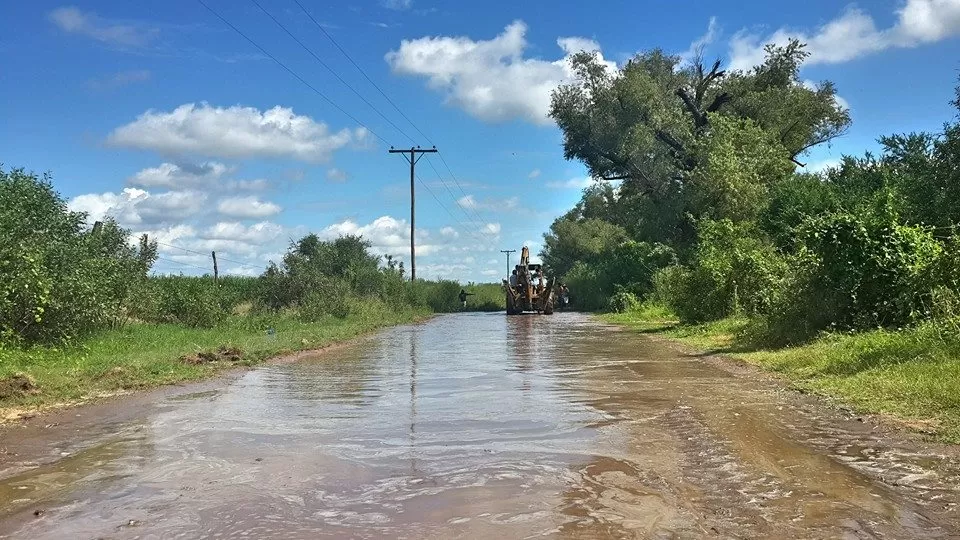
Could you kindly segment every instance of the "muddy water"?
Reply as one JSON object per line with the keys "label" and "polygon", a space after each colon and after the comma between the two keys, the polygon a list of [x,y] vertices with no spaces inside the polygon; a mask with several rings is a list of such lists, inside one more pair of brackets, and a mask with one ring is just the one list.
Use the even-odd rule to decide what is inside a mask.
{"label": "muddy water", "polygon": [[508,317],[495,313],[443,316],[421,325],[393,328],[349,347],[290,364],[267,366],[231,379],[66,414],[51,426],[44,419],[0,433],[0,535],[25,538],[321,537],[482,538],[498,537],[639,538],[757,537],[778,538],[958,538],[958,454],[948,449],[888,438],[878,430],[788,391],[764,378],[681,353],[643,337],[601,325],[579,315]]}

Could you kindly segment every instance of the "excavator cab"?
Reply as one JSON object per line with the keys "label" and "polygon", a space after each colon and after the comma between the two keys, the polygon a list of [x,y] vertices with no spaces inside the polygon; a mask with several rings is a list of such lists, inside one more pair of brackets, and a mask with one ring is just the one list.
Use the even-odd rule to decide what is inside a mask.
{"label": "excavator cab", "polygon": [[522,248],[520,262],[514,269],[516,278],[511,278],[503,282],[506,297],[507,315],[515,315],[530,312],[552,314],[554,307],[554,280],[546,277],[543,265],[529,262],[529,250],[526,246]]}

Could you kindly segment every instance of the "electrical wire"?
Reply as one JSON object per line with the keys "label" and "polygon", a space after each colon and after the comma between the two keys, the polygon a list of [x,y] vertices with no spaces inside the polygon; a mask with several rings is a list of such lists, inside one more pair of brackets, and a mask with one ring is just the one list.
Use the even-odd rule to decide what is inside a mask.
{"label": "electrical wire", "polygon": [[269,52],[231,23],[202,0],[196,0],[215,16],[255,47],[262,53],[273,61],[318,95],[328,103],[346,116],[372,134],[378,139],[385,144],[389,144],[385,139],[358,119],[341,107],[319,90]]}
{"label": "electrical wire", "polygon": [[[405,120],[432,146],[436,146],[430,137],[421,130],[386,93],[349,54],[323,26],[305,7],[299,0],[293,0],[301,10],[317,28],[340,52],[398,113]],[[468,196],[445,159],[442,153],[437,153],[454,182],[464,197]],[[454,195],[428,158],[428,162],[434,170],[455,203],[466,213],[466,211],[459,202],[459,198]],[[474,213],[474,218],[467,218],[472,221],[477,220],[482,225],[483,219],[476,210],[472,209]],[[343,82],[341,78],[336,77]]]}
{"label": "electrical wire", "polygon": [[338,80],[358,97],[362,101],[398,132],[412,142],[416,141],[411,137],[392,121],[348,83],[343,78],[297,37],[276,18],[269,12],[256,0],[249,0],[265,14],[290,37]]}
{"label": "electrical wire", "polygon": [[323,26],[320,22],[315,19],[312,15],[302,4],[299,0],[293,0],[313,23],[334,45],[343,55],[385,99],[426,141],[433,146],[436,146],[430,139],[389,97],[368,75],[353,59]]}

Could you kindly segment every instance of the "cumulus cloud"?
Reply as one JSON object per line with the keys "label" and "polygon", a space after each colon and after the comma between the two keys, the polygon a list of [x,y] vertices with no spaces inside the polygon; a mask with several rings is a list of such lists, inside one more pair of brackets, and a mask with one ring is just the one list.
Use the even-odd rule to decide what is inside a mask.
{"label": "cumulus cloud", "polygon": [[121,47],[142,47],[155,40],[159,35],[159,29],[137,24],[125,23],[100,17],[91,12],[85,12],[74,6],[64,6],[55,9],[48,13],[48,19],[61,30],[65,32],[84,36],[106,44]]}
{"label": "cumulus cloud", "polygon": [[[400,219],[389,216],[382,216],[363,226],[350,219],[327,226],[317,234],[323,239],[334,239],[343,235],[358,235],[371,242],[371,250],[375,253],[382,255],[390,254],[402,258],[409,253],[410,233],[409,223],[404,219]],[[423,256],[434,254],[443,249],[446,243],[455,238],[441,232],[440,238],[433,238],[428,229],[417,229],[416,255]]]}
{"label": "cumulus cloud", "polygon": [[538,178],[541,174],[541,170],[539,169],[534,169],[528,174],[528,178],[532,180]]}
{"label": "cumulus cloud", "polygon": [[278,213],[282,210],[280,206],[274,203],[262,201],[254,196],[243,196],[241,197],[232,197],[221,200],[217,208],[218,212],[224,215],[237,218],[261,218],[271,216]]}
{"label": "cumulus cloud", "polygon": [[459,233],[452,227],[447,226],[440,229],[440,234],[445,237],[455,239],[459,237]]}
{"label": "cumulus cloud", "polygon": [[71,210],[88,213],[88,222],[100,221],[109,216],[117,220],[121,225],[130,226],[145,224],[160,224],[185,219],[196,215],[204,209],[207,197],[206,193],[191,191],[172,191],[156,194],[137,188],[124,188],[120,193],[108,192],[97,194],[86,194],[75,197],[68,202],[68,206]]}
{"label": "cumulus cloud", "polygon": [[224,174],[230,172],[230,168],[221,163],[211,162],[196,164],[178,164],[165,162],[156,167],[145,168],[137,172],[126,181],[130,185],[148,188],[162,187],[175,189],[189,187],[211,186],[216,184]]}
{"label": "cumulus cloud", "polygon": [[[557,39],[557,45],[566,55],[553,61],[525,57],[527,25],[521,21],[514,21],[502,33],[490,40],[474,40],[468,37],[426,37],[402,41],[398,49],[387,53],[385,58],[395,73],[426,78],[430,87],[446,95],[447,103],[461,108],[473,116],[484,121],[499,122],[520,118],[541,125],[549,124],[548,112],[551,93],[557,86],[574,78],[568,56],[582,50],[599,52],[600,46],[593,40],[577,37],[566,37]],[[607,62],[608,67],[615,68],[613,63]]]}
{"label": "cumulus cloud", "polygon": [[233,106],[225,108],[211,106],[206,103],[188,103],[168,112],[149,110],[137,117],[133,122],[117,128],[109,134],[107,141],[110,145],[149,150],[172,155],[199,155],[232,158],[273,157],[288,157],[310,162],[327,162],[333,152],[353,142],[363,143],[368,135],[365,129],[330,131],[326,125],[307,116],[295,114],[292,109],[278,106],[262,111],[252,107]]}
{"label": "cumulus cloud", "polygon": [[[221,266],[225,273],[261,273],[266,261],[285,249],[288,239],[301,237],[307,230],[302,227],[286,227],[267,221],[262,221],[249,225],[234,221],[220,221],[210,225],[209,221],[212,217],[207,204],[208,194],[200,191],[177,191],[153,192],[128,186],[118,193],[111,192],[80,195],[70,200],[67,205],[71,210],[88,212],[88,224],[111,216],[131,231],[131,243],[143,233],[158,242],[159,250],[165,261],[158,262],[155,271],[162,273],[200,273],[210,265],[209,251],[217,251],[218,257],[233,260]],[[261,206],[251,205],[260,212],[248,212],[238,217],[245,218],[265,213],[272,203],[263,203],[254,199]],[[245,202],[243,208],[252,207]]]}
{"label": "cumulus cloud", "polygon": [[808,44],[807,50],[812,54],[806,64],[832,64],[841,63],[892,48],[910,48],[937,41],[960,34],[960,0],[908,0],[897,10],[894,25],[884,29],[878,28],[872,16],[857,7],[849,7],[836,18],[810,32],[781,28],[766,36],[745,31],[737,32],[730,44],[730,69],[749,69],[761,63],[764,57],[763,47],[769,43],[783,45],[793,38]]}

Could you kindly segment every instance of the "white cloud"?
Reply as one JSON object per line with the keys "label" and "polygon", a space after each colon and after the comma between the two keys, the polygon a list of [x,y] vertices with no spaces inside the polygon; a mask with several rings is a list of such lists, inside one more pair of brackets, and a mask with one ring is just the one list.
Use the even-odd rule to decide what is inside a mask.
{"label": "white cloud", "polygon": [[413,0],[382,0],[381,3],[382,6],[388,9],[397,10],[406,10],[412,8]]}
{"label": "white cloud", "polygon": [[202,187],[213,187],[221,177],[230,172],[230,168],[221,163],[211,162],[196,164],[177,164],[165,162],[156,167],[146,168],[136,173],[128,179],[127,184],[148,188],[161,187],[167,188]]}
{"label": "white cloud", "polygon": [[806,164],[806,167],[796,169],[801,172],[818,173],[827,171],[828,169],[837,168],[842,164],[842,158],[828,158]]}
{"label": "white cloud", "polygon": [[336,168],[329,168],[326,173],[326,177],[330,182],[341,183],[348,181],[349,176],[346,172],[340,169]]}
{"label": "white cloud", "polygon": [[487,199],[483,201],[479,201],[472,195],[469,194],[457,200],[458,205],[465,209],[496,211],[511,210],[515,209],[519,206],[520,198],[515,196],[505,199]]}
{"label": "white cloud", "polygon": [[227,216],[239,218],[262,218],[277,214],[282,210],[280,206],[274,203],[262,201],[254,196],[245,196],[243,197],[232,197],[224,199],[219,203],[217,209],[219,213]]}
{"label": "white cloud", "polygon": [[495,235],[499,235],[502,226],[498,223],[486,223],[481,229],[481,233]]}
{"label": "white cloud", "polygon": [[207,195],[201,192],[189,191],[172,191],[156,194],[152,194],[145,190],[134,188],[125,188],[119,193],[108,192],[99,194],[87,194],[78,196],[68,201],[68,207],[74,211],[87,212],[89,222],[99,221],[108,216],[113,217],[122,225],[127,227],[142,224],[161,224],[182,220],[196,215],[204,210]]}
{"label": "white cloud", "polygon": [[465,196],[457,200],[457,204],[463,208],[477,208],[477,203],[472,195],[465,195]]}
{"label": "white cloud", "polygon": [[534,169],[528,174],[528,178],[532,180],[538,178],[541,174],[541,170],[539,169]]}
{"label": "white cloud", "polygon": [[119,72],[105,77],[91,79],[87,82],[87,86],[94,90],[102,91],[111,90],[137,83],[147,81],[151,79],[152,75],[149,70],[131,70]]}
{"label": "white cloud", "polygon": [[347,128],[333,134],[324,123],[315,121],[308,116],[296,115],[292,109],[278,106],[262,112],[256,108],[236,106],[225,108],[213,107],[206,103],[196,104],[183,104],[170,112],[147,111],[128,124],[117,128],[110,133],[106,141],[112,145],[157,151],[164,154],[185,155],[200,155],[235,158],[266,157],[288,157],[310,162],[324,162],[329,160],[333,152],[353,142],[364,142],[367,132],[363,127],[352,131]]}
{"label": "white cloud", "polygon": [[[409,253],[410,233],[409,223],[403,219],[398,219],[391,216],[382,216],[365,225],[361,225],[350,219],[330,225],[321,230],[318,234],[322,239],[334,239],[343,235],[358,235],[371,242],[373,252],[382,255],[389,254],[402,258]],[[417,256],[434,254],[444,248],[444,244],[455,238],[441,232],[442,238],[439,242],[432,238],[429,230],[418,228],[415,248]]]}
{"label": "white cloud", "polygon": [[459,238],[459,233],[452,227],[449,226],[441,228],[440,233],[443,236],[449,238]]}
{"label": "white cloud", "polygon": [[148,28],[140,25],[118,22],[100,17],[90,12],[83,12],[79,8],[71,6],[64,6],[52,10],[48,15],[49,20],[64,32],[81,35],[111,45],[121,47],[142,47],[159,37],[159,30],[155,28]]}
{"label": "white cloud", "polygon": [[203,237],[208,239],[229,240],[254,243],[259,244],[275,240],[281,236],[284,230],[282,226],[268,221],[264,221],[248,226],[238,222],[219,222],[204,231]]}
{"label": "white cloud", "polygon": [[687,51],[680,54],[683,61],[689,63],[708,46],[712,44],[717,38],[720,32],[716,17],[711,17],[708,24],[708,28],[705,34],[693,42],[691,44]]}
{"label": "white cloud", "polygon": [[[595,41],[577,37],[558,38],[557,44],[566,55],[554,61],[524,57],[526,24],[521,21],[514,21],[502,33],[490,40],[475,41],[467,37],[426,37],[402,41],[398,50],[388,52],[385,58],[395,73],[425,77],[430,87],[445,94],[447,103],[461,108],[475,117],[485,121],[499,122],[519,118],[543,125],[551,123],[547,116],[551,93],[559,84],[573,79],[568,56],[581,50],[599,51],[599,46]],[[615,68],[614,64],[607,62],[608,67]]]}
{"label": "white cloud", "polygon": [[594,183],[593,179],[589,177],[584,177],[580,178],[573,178],[566,181],[553,181],[545,183],[547,187],[557,189],[582,189],[588,187]]}
{"label": "white cloud", "polygon": [[878,29],[872,16],[857,7],[849,7],[836,18],[821,26],[811,33],[781,28],[766,37],[744,31],[736,33],[730,44],[730,69],[748,69],[762,62],[764,55],[763,48],[765,44],[772,43],[782,45],[794,38],[808,44],[807,50],[811,53],[806,65],[841,63],[891,48],[909,48],[936,41],[960,34],[960,0],[906,0],[902,7],[897,10],[895,23],[887,29]]}

